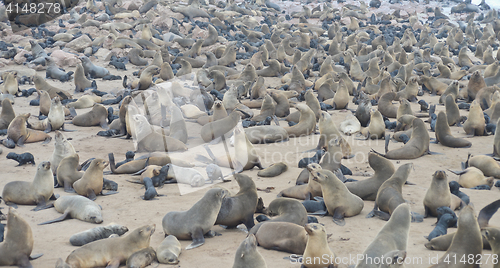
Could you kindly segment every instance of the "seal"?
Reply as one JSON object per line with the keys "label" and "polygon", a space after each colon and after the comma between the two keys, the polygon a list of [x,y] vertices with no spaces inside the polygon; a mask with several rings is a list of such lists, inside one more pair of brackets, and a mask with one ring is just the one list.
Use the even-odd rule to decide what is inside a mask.
{"label": "seal", "polygon": [[492,188],[495,179],[491,178],[486,178],[481,170],[475,167],[468,167],[468,168],[462,171],[454,173],[459,176],[458,182],[462,187],[467,188],[471,188],[482,185],[487,185]]}
{"label": "seal", "polygon": [[379,110],[375,110],[377,111],[371,111],[370,119],[368,127],[361,130],[361,132],[366,138],[366,139],[370,138],[371,139],[378,139],[385,138],[385,123],[382,115]]}
{"label": "seal", "polygon": [[165,237],[165,238],[158,247],[156,251],[157,255],[157,259],[159,263],[168,264],[178,264],[179,262],[178,258],[181,252],[181,245],[180,243],[174,235],[169,235]]}
{"label": "seal", "polygon": [[45,79],[38,75],[34,75],[32,79],[35,85],[35,87],[38,92],[42,91],[46,91],[49,95],[51,100],[53,97],[58,96],[63,100],[70,99],[72,99],[72,95],[68,92],[64,90],[55,87],[46,82]]}
{"label": "seal", "polygon": [[36,174],[33,182],[13,181],[6,184],[2,192],[2,198],[6,204],[11,204],[13,203],[23,205],[32,205],[36,204],[38,206],[34,210],[39,210],[44,207],[53,194],[53,184],[54,180],[50,168],[51,164],[47,160],[38,165]]}
{"label": "seal", "polygon": [[2,89],[2,93],[16,96],[18,94],[19,90],[19,85],[16,77],[16,73],[14,72],[7,72],[5,76],[3,75],[2,74],[3,85]]}
{"label": "seal", "polygon": [[468,117],[463,126],[464,131],[468,135],[479,136],[483,136],[485,133],[485,120],[483,112],[480,105],[477,101],[473,101],[470,106]]}
{"label": "seal", "polygon": [[[484,227],[481,229],[481,233],[483,237],[483,239],[486,238],[491,246],[492,251],[493,255],[494,253],[497,257],[500,253],[500,243],[499,245],[500,237],[500,229],[493,227]],[[497,262],[493,267],[497,268],[500,266]]]}
{"label": "seal", "polygon": [[84,70],[85,76],[93,78],[102,78],[110,74],[109,70],[106,69],[106,68],[94,65],[87,56],[80,56],[79,59],[81,60]]}
{"label": "seal", "polygon": [[328,147],[329,142],[333,139],[338,139],[341,146],[342,152],[342,158],[351,158],[352,154],[351,148],[349,144],[340,133],[335,124],[330,114],[324,111],[322,111],[319,119],[318,126],[320,132],[320,136],[316,150],[320,150],[322,148]]}
{"label": "seal", "polygon": [[156,254],[155,250],[151,247],[150,247],[137,251],[134,253],[127,259],[126,264],[127,267],[136,267],[143,268],[150,265],[155,259],[156,261]]}
{"label": "seal", "polygon": [[241,243],[236,251],[234,263],[232,268],[267,268],[266,262],[262,256],[257,250],[257,240],[254,234],[250,234]]}
{"label": "seal", "polygon": [[[54,150],[52,155],[50,159],[51,167],[53,174],[57,174],[57,170],[61,161],[66,157],[76,154],[76,152],[73,146],[64,136],[60,131],[55,131],[55,137],[54,135],[55,143]],[[77,166],[78,164],[78,159],[76,164]],[[62,185],[64,184],[59,184]]]}
{"label": "seal", "polygon": [[92,87],[92,82],[86,78],[83,67],[81,63],[77,63],[77,64],[74,76],[75,90],[75,92],[82,92],[86,89]]}
{"label": "seal", "polygon": [[11,152],[5,157],[8,159],[14,160],[18,162],[18,165],[16,166],[21,166],[29,163],[30,164],[35,165],[34,156],[30,153],[17,154],[13,152]]}
{"label": "seal", "polygon": [[415,118],[412,123],[413,131],[409,141],[402,147],[394,150],[388,151],[388,144],[390,140],[386,138],[386,151],[385,155],[381,155],[389,159],[397,160],[410,159],[414,159],[424,155],[424,154],[429,153],[429,148],[430,138],[427,130],[423,121],[419,118]]}
{"label": "seal", "polygon": [[333,216],[333,220],[337,225],[344,226],[345,222],[344,217],[351,217],[359,214],[364,206],[363,200],[358,196],[351,193],[342,181],[341,181],[329,170],[320,169],[317,165],[310,164],[306,167],[313,177],[313,180],[320,183],[324,200],[329,214]]}
{"label": "seal", "polygon": [[401,165],[392,176],[383,183],[378,190],[373,211],[366,216],[369,217],[373,217],[373,215],[376,215],[384,220],[388,220],[394,211],[400,204],[405,203],[405,201],[402,195],[402,187],[405,183],[409,175],[411,169],[413,165],[412,163],[406,163],[408,164]]}
{"label": "seal", "polygon": [[446,96],[445,103],[445,105],[447,120],[448,125],[450,126],[454,125],[461,126],[461,118],[458,106],[452,96]]}
{"label": "seal", "polygon": [[273,98],[276,103],[275,114],[278,117],[285,117],[289,115],[290,113],[290,105],[287,97],[282,93],[277,91],[272,91],[274,92],[270,92],[271,97]]}
{"label": "seal", "polygon": [[79,164],[79,157],[77,153],[66,157],[62,159],[59,163],[59,167],[57,168],[56,175],[58,185],[63,186],[65,192],[69,192],[73,193],[75,192],[73,188],[73,183],[80,179],[83,176],[84,172],[78,170]]}
{"label": "seal", "polygon": [[479,260],[483,246],[482,237],[480,228],[472,207],[469,205],[462,209],[458,221],[458,229],[454,236],[450,246],[443,256],[438,261],[438,263],[430,267],[439,267],[446,266],[446,261],[454,256],[457,258],[463,258],[466,256],[470,256],[474,263]]}
{"label": "seal", "polygon": [[467,162],[465,167],[470,166],[475,167],[481,170],[485,176],[490,177],[500,178],[500,166],[495,159],[489,156],[485,155],[477,155],[469,158]]}
{"label": "seal", "polygon": [[65,82],[71,80],[71,76],[75,73],[71,71],[66,73],[66,72],[62,70],[55,64],[54,60],[50,57],[45,57],[45,62],[47,67],[46,72],[46,78],[50,78],[57,79],[62,82]]}
{"label": "seal", "polygon": [[217,138],[222,136],[230,131],[235,128],[239,121],[241,117],[238,111],[232,111],[227,117],[208,123],[201,128],[200,134],[204,142],[209,142]]}
{"label": "seal", "polygon": [[378,106],[378,110],[382,115],[387,117],[390,118],[396,118],[398,109],[399,108],[392,103],[392,102],[396,97],[396,93],[392,92],[388,92],[381,96],[379,100]]}
{"label": "seal", "polygon": [[166,135],[152,130],[152,128],[145,116],[137,114],[133,115],[133,119],[135,123],[137,133],[133,134],[134,139],[137,139],[136,152],[153,152],[158,151],[165,152],[182,151],[186,151],[187,149],[186,145],[181,141]]}
{"label": "seal", "polygon": [[374,175],[367,179],[353,182],[346,182],[345,184],[347,188],[351,193],[356,195],[364,200],[375,201],[379,187],[388,179],[394,174],[395,168],[391,161],[373,152],[369,152],[368,157],[368,162],[370,166],[374,171]]}
{"label": "seal", "polygon": [[108,162],[102,159],[93,159],[89,167],[85,172],[81,178],[73,183],[73,187],[76,192],[80,195],[88,197],[91,200],[95,200],[97,194],[101,193],[103,186],[103,169],[108,166]]}
{"label": "seal", "polygon": [[437,209],[442,206],[449,207],[451,206],[451,194],[445,171],[439,170],[434,173],[430,186],[427,191],[424,198],[423,202],[425,211],[425,216],[423,217],[433,216],[437,217],[438,215]]}
{"label": "seal", "polygon": [[275,163],[273,164],[269,167],[265,169],[258,171],[257,175],[263,177],[275,177],[281,175],[282,173],[287,171],[288,167],[286,163],[284,162],[278,162],[280,163]]}
{"label": "seal", "polygon": [[228,191],[218,188],[214,188],[207,191],[204,196],[187,211],[172,211],[167,213],[162,220],[162,225],[166,235],[173,235],[179,239],[191,239],[194,241],[186,248],[187,250],[201,246],[205,243],[204,235],[210,232],[210,229],[216,221],[218,213],[221,207],[222,202]]}
{"label": "seal", "polygon": [[275,222],[265,221],[255,234],[258,245],[264,248],[288,252],[294,254],[303,254],[305,250],[307,242],[307,233],[303,226],[288,222]]}
{"label": "seal", "polygon": [[15,142],[18,146],[22,146],[26,143],[31,143],[40,141],[44,141],[44,143],[48,143],[52,138],[46,133],[41,131],[29,129],[25,126],[27,125],[27,120],[31,114],[27,113],[28,114],[21,114],[15,117],[9,125],[7,132],[7,138]]}
{"label": "seal", "polygon": [[476,97],[476,94],[483,88],[487,86],[484,79],[479,71],[480,70],[476,70],[471,76],[468,83],[467,88],[467,93],[469,101],[473,101]]}
{"label": "seal", "polygon": [[51,101],[50,109],[49,110],[48,117],[36,123],[31,124],[31,129],[42,130],[47,133],[51,132],[52,130],[56,130],[60,129],[64,130],[65,110],[60,101],[59,96],[55,96]]}
{"label": "seal", "polygon": [[300,116],[299,123],[291,127],[285,127],[289,137],[294,137],[305,136],[310,134],[315,131],[316,125],[316,117],[313,111],[307,105],[302,103],[299,103],[294,107],[300,111]]}
{"label": "seal", "polygon": [[34,242],[32,230],[27,221],[20,216],[16,209],[10,207],[7,217],[6,232],[4,241],[0,245],[0,265],[5,266],[33,267],[30,262],[31,257],[30,256],[32,252]]}
{"label": "seal", "polygon": [[[138,82],[137,80],[132,83],[132,88],[140,90],[145,90],[149,88],[153,85],[153,76],[159,74],[161,70],[159,66],[152,65],[145,68],[140,75]],[[178,75],[179,77],[179,72]]]}
{"label": "seal", "polygon": [[120,236],[128,232],[128,228],[122,225],[112,223],[106,226],[101,226],[80,232],[75,234],[70,237],[70,241],[71,245],[76,246],[82,246],[91,242],[107,238],[111,235],[115,234]]}
{"label": "seal", "polygon": [[320,224],[316,223],[308,223],[304,228],[307,233],[308,238],[305,250],[303,256],[303,262],[302,267],[309,268],[321,268],[325,267],[332,268],[336,266],[334,261],[335,259],[335,254],[333,253],[328,245],[327,238],[326,230],[324,226]]}
{"label": "seal", "polygon": [[48,224],[62,221],[68,218],[78,219],[82,221],[99,224],[103,222],[101,211],[101,207],[91,200],[82,196],[75,195],[71,196],[63,196],[58,198],[55,202],[50,205],[46,206],[46,208],[53,206],[58,212],[63,214],[63,215],[55,219],[44,222],[39,224],[40,225]]}
{"label": "seal", "polygon": [[122,165],[117,168],[115,164],[114,153],[108,153],[110,169],[115,174],[132,174],[137,172],[145,168],[146,166],[151,165],[164,166],[172,162],[171,158],[167,155],[155,156],[157,155],[147,155],[146,158],[138,158]]}
{"label": "seal", "polygon": [[77,126],[87,127],[96,126],[100,126],[105,129],[108,129],[107,118],[108,114],[107,110],[103,105],[96,103],[90,111],[86,113],[79,115],[75,116],[72,121],[73,124]]}
{"label": "seal", "polygon": [[129,51],[128,56],[131,64],[138,66],[145,66],[148,64],[148,60],[141,57],[144,57],[143,50],[137,48],[133,48]]}
{"label": "seal", "polygon": [[244,129],[245,133],[252,144],[267,143],[271,143],[288,140],[288,133],[283,127],[279,126],[269,125],[264,126],[257,126],[249,127]]}
{"label": "seal", "polygon": [[233,196],[226,196],[222,201],[221,207],[216,219],[215,224],[224,225],[229,228],[233,228],[241,223],[245,224],[248,231],[255,225],[253,216],[257,206],[258,198],[257,190],[254,182],[249,176],[241,174],[235,174],[234,177],[240,188],[237,194]]}
{"label": "seal", "polygon": [[65,267],[69,264],[70,267],[82,267],[103,266],[110,265],[115,267],[126,262],[129,257],[136,252],[149,247],[151,237],[155,230],[155,224],[140,227],[131,232],[127,236],[116,237],[95,241],[85,245],[73,251],[66,259],[66,266],[60,258],[55,267]]}
{"label": "seal", "polygon": [[102,98],[98,96],[92,95],[82,95],[77,101],[69,103],[66,106],[67,108],[82,109],[93,107],[95,103],[102,103]]}
{"label": "seal", "polygon": [[380,258],[390,252],[396,250],[406,250],[408,241],[411,218],[410,208],[408,204],[403,203],[397,206],[389,220],[379,232],[372,242],[368,246],[363,253],[364,258],[356,265],[356,268],[363,268],[374,267],[369,258],[372,260],[376,258]]}
{"label": "seal", "polygon": [[435,130],[436,141],[440,143],[445,146],[453,148],[470,148],[472,145],[472,143],[464,139],[452,136],[451,132],[445,112],[441,111],[438,114],[436,123]]}
{"label": "seal", "polygon": [[290,198],[279,197],[275,199],[270,203],[268,207],[263,210],[263,214],[264,213],[270,216],[277,216],[273,218],[257,224],[249,231],[249,233],[256,234],[261,226],[265,223],[270,222],[288,222],[298,224],[303,227],[308,222],[307,217],[307,212],[303,205],[298,200]]}
{"label": "seal", "polygon": [[8,99],[3,99],[1,103],[2,103],[2,110],[0,114],[0,130],[2,130],[7,129],[11,121],[16,117],[15,114],[11,101]]}

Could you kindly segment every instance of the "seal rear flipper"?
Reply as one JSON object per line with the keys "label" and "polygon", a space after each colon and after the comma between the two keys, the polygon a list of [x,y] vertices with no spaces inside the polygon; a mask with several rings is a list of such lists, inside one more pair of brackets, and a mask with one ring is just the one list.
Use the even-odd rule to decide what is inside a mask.
{"label": "seal rear flipper", "polygon": [[8,206],[12,207],[16,209],[18,208],[17,204],[7,201],[4,200],[4,203]]}
{"label": "seal rear flipper", "polygon": [[500,199],[491,203],[480,210],[478,217],[478,221],[479,225],[481,228],[485,227],[489,225],[489,221],[491,218],[497,211],[500,206]]}
{"label": "seal rear flipper", "polygon": [[461,171],[455,171],[448,169],[448,171],[449,171],[456,175],[462,175],[466,173],[468,171],[463,170]]}
{"label": "seal rear flipper", "polygon": [[390,218],[390,214],[386,212],[378,210],[373,210],[375,211],[372,211],[374,215],[375,216],[376,216],[381,219],[385,221],[388,221]]}
{"label": "seal rear flipper", "polygon": [[125,180],[131,183],[142,184],[140,185],[144,184],[139,180],[134,180],[136,181],[131,180],[127,180],[129,179]]}
{"label": "seal rear flipper", "polygon": [[24,136],[19,137],[18,141],[17,141],[16,145],[20,147],[24,147],[24,143],[26,139],[26,136],[22,135]]}
{"label": "seal rear flipper", "polygon": [[70,193],[76,193],[76,191],[72,188],[72,184],[66,181],[64,183],[64,191]]}
{"label": "seal rear flipper", "polygon": [[68,210],[64,212],[63,215],[55,219],[51,220],[41,223],[37,224],[39,225],[42,225],[49,224],[62,221],[66,219],[67,218],[71,218],[71,217]]}
{"label": "seal rear flipper", "polygon": [[326,210],[320,210],[310,213],[307,214],[311,215],[326,216],[328,215],[328,211]]}
{"label": "seal rear flipper", "polygon": [[37,205],[36,207],[31,210],[33,211],[38,211],[43,209],[46,205],[45,198],[42,196],[40,196],[37,201]]}
{"label": "seal rear flipper", "polygon": [[111,168],[112,173],[115,173],[116,169],[115,161],[114,156],[114,154],[113,153],[109,153],[108,155],[110,170]]}
{"label": "seal rear flipper", "polygon": [[189,245],[186,248],[186,250],[192,249],[200,246],[204,244],[205,240],[202,229],[198,227],[193,231],[191,235],[193,242]]}
{"label": "seal rear flipper", "polygon": [[52,131],[52,127],[50,123],[48,123],[45,130],[43,131],[46,133],[50,133]]}
{"label": "seal rear flipper", "polygon": [[48,136],[50,137],[47,137],[44,141],[43,143],[42,141],[42,145],[44,145],[50,143],[50,142],[52,139],[52,137]]}
{"label": "seal rear flipper", "polygon": [[344,213],[341,207],[339,207],[335,209],[333,217],[333,222],[336,224],[340,226],[344,226],[345,224]]}
{"label": "seal rear flipper", "polygon": [[19,258],[17,261],[17,266],[21,268],[31,268],[33,267],[31,263],[30,262],[29,256],[25,255],[24,255],[20,257]]}
{"label": "seal rear flipper", "polygon": [[31,260],[34,260],[39,258],[43,256],[44,254],[42,253],[38,253],[40,254],[36,254],[29,256],[30,261]]}
{"label": "seal rear flipper", "polygon": [[70,130],[65,128],[65,124],[63,123],[60,129],[66,132],[74,132],[78,130]]}
{"label": "seal rear flipper", "polygon": [[105,192],[105,193],[101,191],[101,195],[106,196],[116,194],[120,192],[117,191],[109,191]]}

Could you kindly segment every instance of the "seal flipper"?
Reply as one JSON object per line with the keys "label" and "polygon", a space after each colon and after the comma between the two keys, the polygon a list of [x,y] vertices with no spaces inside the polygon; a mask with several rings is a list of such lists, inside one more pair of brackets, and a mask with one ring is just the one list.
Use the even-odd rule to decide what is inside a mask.
{"label": "seal flipper", "polygon": [[390,215],[389,213],[378,210],[374,211],[373,210],[374,215],[381,219],[385,221],[388,221],[390,219]]}
{"label": "seal flipper", "polygon": [[87,192],[87,196],[90,200],[95,201],[96,199],[96,195],[93,189],[88,189]]}
{"label": "seal flipper", "polygon": [[7,201],[4,200],[5,204],[8,206],[12,207],[16,209],[18,208],[17,204]]}
{"label": "seal flipper", "polygon": [[101,195],[105,196],[110,195],[116,194],[120,192],[116,191],[111,191],[113,190],[109,191],[108,191],[105,193],[101,191]]}
{"label": "seal flipper", "polygon": [[344,213],[342,208],[340,207],[339,207],[335,209],[333,217],[333,222],[338,225],[340,226],[344,226],[345,224]]}
{"label": "seal flipper", "polygon": [[26,139],[26,135],[25,137],[24,135],[20,137],[19,138],[16,145],[20,147],[24,147],[24,143]]}
{"label": "seal flipper", "polygon": [[52,127],[50,123],[48,123],[46,129],[43,131],[46,133],[50,133],[52,131]]}
{"label": "seal flipper", "polygon": [[69,182],[65,181],[64,182],[64,191],[70,193],[76,193],[76,192],[72,187],[72,186]]}
{"label": "seal flipper", "polygon": [[489,222],[491,218],[497,211],[500,206],[500,199],[491,203],[480,210],[478,217],[478,222],[480,227],[482,228],[488,226]]}
{"label": "seal flipper", "polygon": [[69,215],[69,210],[66,210],[63,214],[63,215],[55,219],[51,220],[41,223],[37,224],[40,225],[42,225],[58,222],[65,220],[67,218],[71,218],[70,213]]}
{"label": "seal flipper", "polygon": [[192,249],[200,246],[204,244],[205,240],[202,229],[198,227],[192,232],[191,236],[193,241],[190,245],[186,247],[186,250]]}
{"label": "seal flipper", "polygon": [[120,265],[120,260],[118,259],[112,259],[114,260],[110,261],[106,267],[107,268],[118,268]]}
{"label": "seal flipper", "polygon": [[29,256],[30,261],[31,260],[34,260],[39,258],[43,256],[44,254],[42,253],[38,253],[40,254],[36,254]]}
{"label": "seal flipper", "polygon": [[375,203],[373,210],[366,215],[366,218],[371,218],[375,216],[375,211],[378,211],[378,205]]}
{"label": "seal flipper", "polygon": [[39,196],[37,201],[37,206],[33,209],[31,210],[34,211],[38,211],[43,209],[46,205],[45,198],[43,196]]}
{"label": "seal flipper", "polygon": [[17,261],[17,266],[23,268],[31,268],[33,267],[31,263],[30,264],[29,256],[25,255],[22,255]]}

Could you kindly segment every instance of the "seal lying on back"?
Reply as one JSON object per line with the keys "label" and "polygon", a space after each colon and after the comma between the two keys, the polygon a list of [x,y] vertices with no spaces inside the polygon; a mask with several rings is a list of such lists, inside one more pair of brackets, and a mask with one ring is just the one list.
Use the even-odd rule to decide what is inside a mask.
{"label": "seal lying on back", "polygon": [[62,221],[69,217],[92,223],[101,224],[103,220],[100,206],[91,200],[85,197],[77,195],[72,196],[63,196],[57,199],[53,204],[54,208],[59,212],[64,214],[62,216],[53,220],[48,221],[38,224],[40,225],[52,223]]}
{"label": "seal lying on back", "polygon": [[223,198],[227,195],[227,191],[219,188],[215,188],[207,191],[204,196],[187,211],[171,211],[165,215],[162,221],[163,228],[166,235],[173,235],[180,239],[191,239],[194,241],[185,249],[190,249],[198,247],[204,244],[204,235],[210,232],[210,228],[214,225],[222,203]]}
{"label": "seal lying on back", "polygon": [[136,229],[126,236],[120,237],[116,237],[95,241],[85,245],[73,251],[67,258],[65,264],[60,258],[56,264],[56,268],[100,267],[119,267],[120,264],[124,264],[130,256],[136,252],[149,247],[151,237],[155,230],[155,224],[151,225],[146,225]]}

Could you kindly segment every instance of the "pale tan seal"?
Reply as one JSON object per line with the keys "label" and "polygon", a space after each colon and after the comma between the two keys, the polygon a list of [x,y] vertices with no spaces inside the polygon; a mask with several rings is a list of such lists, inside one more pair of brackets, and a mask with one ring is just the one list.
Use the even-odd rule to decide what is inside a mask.
{"label": "pale tan seal", "polygon": [[363,200],[358,196],[351,193],[342,181],[339,180],[330,170],[320,169],[315,165],[309,164],[307,168],[314,180],[320,183],[325,203],[329,214],[333,216],[334,223],[341,226],[345,225],[344,217],[351,217],[359,214],[364,206]]}
{"label": "pale tan seal", "polygon": [[157,258],[159,263],[168,264],[175,264],[179,263],[179,262],[178,258],[181,252],[181,245],[180,243],[174,235],[169,235],[165,237],[165,238],[158,247],[156,251],[157,254]]}
{"label": "pale tan seal", "polygon": [[235,255],[234,261],[233,268],[267,268],[266,262],[262,256],[257,250],[257,240],[254,234],[249,234],[242,242],[237,249]]}
{"label": "pale tan seal", "polygon": [[316,149],[318,150],[322,148],[328,147],[328,143],[333,139],[338,139],[341,145],[342,153],[342,158],[348,158],[352,157],[352,153],[350,145],[341,134],[337,128],[330,114],[324,111],[322,111],[319,119],[318,126],[320,133],[320,137]]}
{"label": "pale tan seal", "polygon": [[438,114],[435,127],[435,131],[436,141],[440,143],[445,146],[453,148],[468,148],[472,146],[472,143],[464,139],[452,136],[450,128],[448,122],[446,114],[441,110]]}
{"label": "pale tan seal", "polygon": [[47,161],[38,164],[36,175],[32,182],[16,181],[9,182],[5,185],[2,194],[2,198],[6,204],[11,204],[11,203],[23,205],[38,205],[34,210],[40,210],[46,204],[53,194],[53,177],[50,168],[51,164]]}
{"label": "pale tan seal", "polygon": [[143,268],[150,265],[157,258],[155,250],[151,247],[149,247],[141,250],[137,251],[128,257],[126,261],[126,266],[129,268]]}
{"label": "pale tan seal", "polygon": [[3,99],[2,102],[2,109],[0,115],[0,129],[7,129],[11,121],[16,117],[11,101],[8,99]]}
{"label": "pale tan seal", "polygon": [[62,159],[59,163],[58,168],[56,172],[56,176],[58,183],[58,185],[64,187],[64,192],[75,192],[73,188],[73,183],[78,180],[83,176],[84,172],[78,170],[79,164],[79,157],[77,153],[66,157]]}
{"label": "pale tan seal", "polygon": [[372,262],[368,258],[374,259],[375,258],[381,258],[388,253],[394,250],[406,250],[408,241],[411,218],[410,208],[408,204],[403,203],[397,206],[389,220],[379,232],[373,241],[368,246],[363,253],[363,258],[356,266],[356,268],[363,268],[374,267]]}
{"label": "pale tan seal", "polygon": [[475,167],[481,170],[485,176],[490,177],[500,178],[500,166],[498,162],[493,158],[489,156],[485,155],[477,155],[469,158],[467,162],[467,166],[465,167],[470,166]]}
{"label": "pale tan seal", "polygon": [[75,116],[72,121],[73,124],[77,126],[87,127],[96,126],[100,126],[105,129],[109,129],[107,122],[107,114],[108,116],[107,110],[103,105],[95,103],[91,111],[80,115]]}
{"label": "pale tan seal", "polygon": [[441,170],[437,170],[434,174],[430,185],[426,193],[423,201],[425,212],[425,217],[431,216],[438,217],[437,208],[442,206],[451,207],[451,194],[445,171]]}
{"label": "pale tan seal", "polygon": [[285,129],[288,133],[289,137],[297,137],[301,136],[308,135],[315,131],[316,123],[316,117],[313,111],[306,104],[300,103],[294,107],[300,111],[300,116],[299,123],[291,127],[285,127]]}
{"label": "pale tan seal", "polygon": [[466,121],[463,126],[464,131],[468,135],[479,136],[483,136],[485,132],[485,120],[483,112],[480,105],[477,101],[473,101],[470,107],[469,113]]}
{"label": "pale tan seal", "polygon": [[185,249],[190,249],[198,247],[205,243],[204,235],[210,232],[210,228],[214,225],[223,200],[227,193],[227,191],[219,188],[215,188],[207,191],[204,196],[187,211],[172,211],[167,213],[162,220],[162,225],[166,235],[173,235],[180,239],[191,239],[194,241]]}
{"label": "pale tan seal", "polygon": [[388,147],[389,139],[386,139],[386,152],[383,156],[389,159],[397,160],[408,159],[414,159],[429,153],[429,147],[430,139],[429,134],[423,121],[419,118],[414,118],[412,125],[413,131],[410,140],[402,147],[398,149],[388,151]]}
{"label": "pale tan seal", "polygon": [[200,133],[202,138],[205,142],[209,142],[215,139],[224,135],[230,131],[236,126],[239,121],[241,117],[238,111],[233,111],[226,117],[216,121],[208,123],[201,128]]}
{"label": "pale tan seal", "polygon": [[333,253],[328,245],[326,229],[323,225],[315,223],[308,223],[304,228],[308,234],[308,238],[305,250],[303,256],[303,261],[302,267],[309,268],[333,268],[337,266],[335,262],[335,254]]}
{"label": "pale tan seal", "polygon": [[72,95],[66,91],[52,86],[45,81],[45,79],[38,75],[34,75],[33,77],[33,81],[35,85],[36,90],[40,92],[41,90],[46,91],[49,95],[51,99],[55,97],[56,96],[58,96],[63,100],[72,98]]}
{"label": "pale tan seal", "polygon": [[121,264],[124,264],[129,257],[136,252],[145,248],[148,248],[150,244],[150,239],[155,230],[155,224],[140,227],[131,232],[127,236],[116,237],[95,241],[85,245],[73,251],[66,259],[65,264],[60,258],[55,266],[59,268],[76,267],[90,267],[111,265],[111,267],[117,267]]}
{"label": "pale tan seal", "polygon": [[99,224],[103,222],[101,211],[101,207],[91,200],[85,197],[77,195],[73,195],[71,196],[64,196],[60,197],[52,204],[58,213],[63,213],[63,215],[55,219],[44,222],[39,224],[40,225],[48,224],[65,220],[67,218],[78,219],[82,221]]}
{"label": "pale tan seal", "polygon": [[63,158],[76,154],[76,152],[73,146],[60,131],[56,131],[54,137],[55,141],[54,150],[50,159],[51,167],[53,174],[56,174],[60,163]]}

